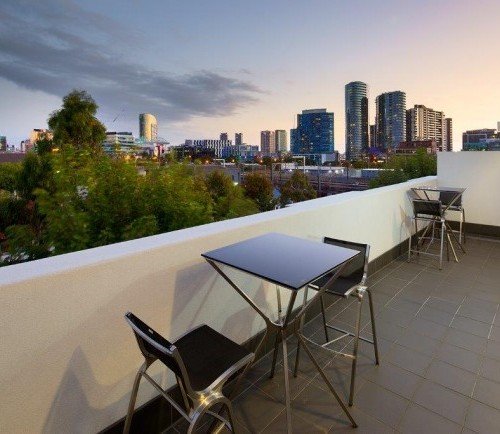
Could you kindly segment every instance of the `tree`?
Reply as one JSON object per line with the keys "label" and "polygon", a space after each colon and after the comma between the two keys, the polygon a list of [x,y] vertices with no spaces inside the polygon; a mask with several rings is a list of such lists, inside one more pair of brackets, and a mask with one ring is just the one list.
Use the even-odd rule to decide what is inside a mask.
{"label": "tree", "polygon": [[314,189],[310,184],[307,176],[303,173],[295,170],[291,177],[282,187],[280,201],[283,206],[293,203],[299,202],[316,198],[316,193]]}
{"label": "tree", "polygon": [[223,220],[256,213],[258,212],[258,206],[250,199],[245,197],[242,188],[234,184],[231,178],[221,171],[217,170],[206,176],[205,181],[207,190],[214,203],[213,210],[214,220]]}
{"label": "tree", "polygon": [[245,196],[253,200],[257,205],[260,211],[268,211],[273,209],[276,207],[278,200],[274,198],[274,188],[270,179],[264,174],[256,172],[250,172],[245,175],[242,184]]}
{"label": "tree", "polygon": [[94,151],[100,151],[102,143],[105,139],[105,126],[95,117],[98,107],[94,100],[86,91],[80,90],[74,90],[63,98],[63,104],[61,109],[52,113],[49,118],[48,124],[54,135],[53,140],[54,144],[61,148],[68,145],[71,145],[78,149],[82,149],[87,148]]}

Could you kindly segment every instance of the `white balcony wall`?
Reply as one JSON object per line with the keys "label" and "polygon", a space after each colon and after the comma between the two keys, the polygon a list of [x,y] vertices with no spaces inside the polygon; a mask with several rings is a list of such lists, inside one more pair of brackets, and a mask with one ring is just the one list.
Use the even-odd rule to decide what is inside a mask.
{"label": "white balcony wall", "polygon": [[[500,226],[500,152],[470,152],[444,152],[438,154],[438,185],[449,187],[463,187],[467,189],[463,196],[463,204],[465,209],[467,222],[483,225]],[[458,220],[458,213],[449,213],[448,218]]]}
{"label": "white balcony wall", "polygon": [[[131,331],[122,316],[130,309],[171,340],[197,324],[206,323],[240,343],[264,329],[264,324],[235,292],[212,269],[200,256],[202,252],[272,231],[320,241],[324,235],[369,243],[372,247],[370,256],[374,259],[406,239],[410,205],[406,193],[412,186],[436,184],[436,177],[428,177],[397,185],[361,192],[352,192],[305,202],[284,209],[127,242],[16,265],[0,268],[0,320],[0,433],[92,433],[105,428],[124,416],[135,373],[142,360]],[[275,291],[265,291],[258,281],[239,275],[238,280],[260,304],[275,308]],[[137,404],[142,404],[157,394],[148,383],[143,383]],[[158,367],[155,375],[167,387],[173,379]]]}

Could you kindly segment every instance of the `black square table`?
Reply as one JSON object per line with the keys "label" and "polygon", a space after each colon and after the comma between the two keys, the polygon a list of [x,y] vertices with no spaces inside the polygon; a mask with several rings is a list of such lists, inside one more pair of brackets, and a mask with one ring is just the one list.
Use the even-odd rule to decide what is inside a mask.
{"label": "black square table", "polygon": [[[301,332],[304,316],[312,305],[337,278],[347,263],[361,252],[359,251],[312,241],[277,233],[270,233],[201,254],[208,262],[247,302],[266,322],[266,332],[255,350],[256,354],[270,335],[276,332],[276,338],[271,377],[276,363],[278,339],[281,336],[283,351],[284,378],[287,422],[287,432],[292,433],[289,379],[286,338],[291,335],[295,335],[333,395],[340,405],[351,422],[353,428],[357,426],[348,410],[312,354]],[[230,279],[220,266],[222,264],[276,284],[278,306],[278,319],[274,321],[237,285]],[[334,271],[333,276],[308,301],[305,290],[302,306],[294,312],[293,310],[297,295],[300,290],[321,277]],[[284,316],[282,310],[279,286],[292,291]],[[235,384],[233,396],[239,385]]]}
{"label": "black square table", "polygon": [[[462,188],[441,186],[422,186],[418,187],[413,187],[411,190],[417,194],[417,196],[422,197],[420,193],[424,195],[426,200],[431,200],[429,193],[446,193],[453,196],[447,203],[443,205],[443,213],[445,212],[458,201],[466,190],[466,188]],[[452,236],[454,240],[463,252],[464,253],[466,252],[463,244],[460,237],[460,240],[456,238],[455,234],[447,222],[445,222],[446,229]],[[449,242],[456,262],[458,262],[458,258],[454,248],[453,243]],[[428,228],[426,228],[426,233]]]}

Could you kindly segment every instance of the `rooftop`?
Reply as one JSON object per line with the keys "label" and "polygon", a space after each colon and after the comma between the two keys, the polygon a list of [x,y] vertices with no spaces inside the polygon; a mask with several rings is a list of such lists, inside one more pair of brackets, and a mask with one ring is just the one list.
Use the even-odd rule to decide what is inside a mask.
{"label": "rooftop", "polygon": [[[456,433],[497,432],[500,426],[500,316],[498,312],[500,300],[500,242],[483,238],[468,238],[467,253],[459,263],[446,263],[442,271],[437,270],[434,259],[407,263],[405,254],[371,276],[370,281],[374,296],[381,363],[377,367],[373,362],[373,348],[362,342],[356,389],[352,414],[360,426],[354,430],[306,357],[302,358],[298,378],[290,376],[291,382],[294,432],[304,433],[345,432],[389,433],[394,432]],[[234,405],[240,433],[286,433],[286,418],[283,396],[282,364],[271,381],[268,376],[271,364],[270,353],[253,367]],[[350,362],[340,356],[334,357],[316,349],[315,354],[346,402],[349,392]],[[338,301],[327,310],[328,321],[352,331],[355,319],[354,298]],[[306,326],[306,335],[319,342],[324,338],[322,323],[319,315]],[[289,366],[293,369],[296,342],[290,337]],[[186,432],[186,424],[182,422],[170,428],[167,433]],[[369,315],[366,309],[362,319],[365,333],[369,333]],[[352,340],[337,349],[350,349]]]}

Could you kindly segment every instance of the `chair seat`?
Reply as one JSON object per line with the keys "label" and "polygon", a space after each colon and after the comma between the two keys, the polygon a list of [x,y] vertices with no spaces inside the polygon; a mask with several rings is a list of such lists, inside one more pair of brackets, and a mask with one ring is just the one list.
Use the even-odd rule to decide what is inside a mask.
{"label": "chair seat", "polygon": [[[353,287],[359,285],[360,281],[359,276],[347,277],[343,277],[341,276],[334,282],[331,288],[327,288],[326,292],[332,294],[344,297],[348,294]],[[327,274],[311,284],[313,286],[321,287],[327,283],[332,276],[332,274]]]}
{"label": "chair seat", "polygon": [[223,373],[251,353],[246,349],[206,325],[203,325],[193,330],[186,335],[177,340],[174,344],[178,349],[186,367],[190,382],[194,390],[200,391],[205,389]]}

